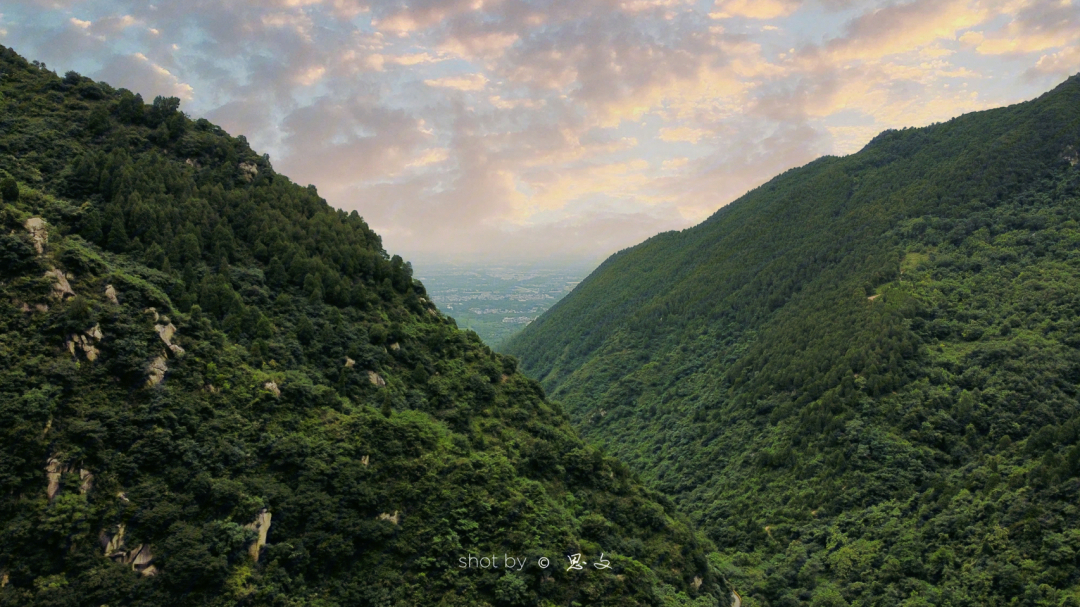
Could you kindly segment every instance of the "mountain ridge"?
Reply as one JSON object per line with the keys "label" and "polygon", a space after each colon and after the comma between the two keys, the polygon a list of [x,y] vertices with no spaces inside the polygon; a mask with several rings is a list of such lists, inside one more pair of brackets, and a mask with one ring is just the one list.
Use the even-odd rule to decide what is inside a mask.
{"label": "mountain ridge", "polygon": [[[313,186],[300,187],[278,173],[241,138],[179,112],[179,99],[159,97],[146,105],[138,95],[68,72],[62,78],[0,46],[0,530],[0,603],[7,605],[556,605],[727,605],[731,591],[707,556],[711,548],[662,495],[642,487],[622,464],[580,441],[560,408],[504,357],[436,311],[405,260],[389,254],[361,217],[330,208]],[[528,563],[512,573],[500,567],[460,568],[458,558],[482,554],[509,555]],[[567,570],[564,558],[581,553],[590,570]],[[590,568],[603,552],[611,570]]]}
{"label": "mountain ridge", "polygon": [[[1075,511],[1062,496],[1077,496],[1080,455],[1076,396],[1080,367],[1076,346],[1077,213],[1080,184],[1075,153],[1080,144],[1080,78],[1075,76],[1034,101],[966,115],[929,127],[885,132],[852,156],[823,158],[773,178],[687,231],[662,234],[611,257],[570,294],[508,343],[506,349],[568,409],[581,433],[630,463],[651,485],[669,494],[721,547],[721,564],[748,604],[777,604],[1004,604],[1013,599],[1042,604],[1077,601]],[[1045,530],[1033,529],[1014,504],[1043,511]]]}

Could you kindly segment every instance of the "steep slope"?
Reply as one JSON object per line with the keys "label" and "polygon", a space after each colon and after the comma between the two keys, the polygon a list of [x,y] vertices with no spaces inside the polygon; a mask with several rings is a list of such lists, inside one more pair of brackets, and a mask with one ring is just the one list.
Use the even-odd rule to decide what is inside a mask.
{"label": "steep slope", "polygon": [[[361,217],[332,209],[315,193],[274,172],[267,159],[205,120],[192,121],[178,111],[178,100],[158,98],[149,107],[133,94],[70,73],[62,78],[0,46],[0,492],[0,605],[570,605],[727,605],[731,594],[706,557],[710,545],[692,532],[668,500],[632,479],[627,467],[583,443],[536,383],[516,372],[514,360],[494,353],[435,309],[401,257],[389,258]],[[589,565],[568,571],[567,556],[577,552]],[[468,557],[490,556],[497,562],[470,569]],[[505,571],[506,555],[528,564]],[[610,570],[592,567],[603,551]]]}
{"label": "steep slope", "polygon": [[1080,524],[1076,504],[1080,487],[1080,411],[1077,400],[1080,364],[1080,78],[1075,77],[1036,100],[923,128],[883,132],[856,155],[825,158],[785,173],[681,233],[664,233],[610,258],[570,294],[505,348],[567,408],[585,437],[606,447],[666,493],[721,545],[728,574],[749,605],[1080,604]]}

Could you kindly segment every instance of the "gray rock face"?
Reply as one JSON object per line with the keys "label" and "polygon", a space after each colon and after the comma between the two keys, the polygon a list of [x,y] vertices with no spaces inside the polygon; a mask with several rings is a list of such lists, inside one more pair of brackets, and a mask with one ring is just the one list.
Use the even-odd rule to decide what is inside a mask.
{"label": "gray rock face", "polygon": [[275,397],[280,397],[281,393],[280,389],[277,384],[273,381],[269,381],[264,384],[264,388],[274,394]]}
{"label": "gray rock face", "polygon": [[111,534],[107,533],[103,530],[99,538],[104,548],[104,557],[122,561],[127,558],[127,554],[124,550],[124,545],[125,525],[121,523],[117,526],[117,530]]}
{"label": "gray rock face", "polygon": [[48,240],[48,233],[45,222],[42,218],[36,217],[31,217],[25,221],[24,227],[29,233],[34,245],[36,251],[38,255],[43,254],[44,248],[47,244]]}
{"label": "gray rock face", "polygon": [[84,469],[79,469],[80,481],[80,494],[85,494],[92,490],[93,486],[94,475],[88,470]]}
{"label": "gray rock face", "polygon": [[368,371],[369,382],[377,387],[384,387],[386,384],[385,380],[377,373],[373,371]]}
{"label": "gray rock face", "polygon": [[[45,469],[47,480],[47,497],[51,502],[62,489],[61,482],[62,475],[68,473],[75,471],[75,466],[71,464],[64,464],[61,460],[63,454],[57,453],[48,460]],[[88,469],[78,469],[80,480],[79,490],[81,494],[85,494],[92,490],[93,485],[94,476]],[[46,434],[51,424],[51,418],[46,428]]]}
{"label": "gray rock face", "polygon": [[160,384],[168,370],[166,363],[166,358],[163,356],[159,356],[150,363],[147,370],[148,376],[147,385],[152,386]]}
{"label": "gray rock face", "polygon": [[399,525],[400,519],[400,515],[399,511],[395,510],[392,515],[388,513],[381,513],[377,518],[377,520],[384,520],[390,522],[395,525]]}
{"label": "gray rock face", "polygon": [[58,455],[49,459],[45,468],[47,479],[47,496],[50,501],[57,495],[60,489],[60,481],[62,474],[69,471],[67,467],[60,462]]}
{"label": "gray rock face", "polygon": [[265,507],[257,515],[255,521],[245,526],[248,529],[254,530],[258,536],[256,540],[249,548],[249,553],[254,561],[258,561],[261,548],[266,545],[267,536],[271,523],[272,516]]}
{"label": "gray rock face", "polygon": [[99,324],[96,324],[82,334],[74,334],[70,336],[66,342],[67,349],[73,356],[77,356],[77,352],[81,351],[88,361],[93,362],[99,356],[100,352],[95,343],[104,338]]}
{"label": "gray rock face", "polygon": [[52,277],[55,281],[52,296],[59,300],[63,300],[69,297],[74,297],[75,293],[72,289],[67,277],[62,270],[53,268],[45,273],[45,277]]}
{"label": "gray rock face", "polygon": [[[169,349],[176,355],[181,355],[185,353],[184,349],[177,344],[172,343],[172,339],[177,331],[176,327],[170,322],[166,324],[156,324],[154,327],[159,336]],[[163,316],[161,319],[167,320]]]}
{"label": "gray rock face", "polygon": [[108,300],[115,305],[119,305],[118,298],[118,294],[114,286],[110,284],[105,286],[105,295]]}
{"label": "gray rock face", "polygon": [[176,334],[176,328],[171,322],[166,325],[160,325],[162,324],[155,325],[155,330],[159,335],[159,336],[166,345],[171,345],[171,338]]}
{"label": "gray rock face", "polygon": [[246,162],[239,163],[239,169],[241,170],[241,174],[245,181],[251,182],[258,173],[258,168],[254,163]]}
{"label": "gray rock face", "polygon": [[99,537],[100,542],[104,549],[104,556],[122,564],[130,564],[133,570],[138,572],[145,576],[152,576],[157,573],[157,569],[152,563],[154,558],[151,548],[148,544],[140,544],[130,551],[125,551],[125,535],[126,529],[124,524],[119,524],[111,534],[103,530]]}
{"label": "gray rock face", "polygon": [[130,552],[132,568],[144,576],[154,576],[157,572],[157,568],[152,564],[153,556],[149,544],[142,544]]}

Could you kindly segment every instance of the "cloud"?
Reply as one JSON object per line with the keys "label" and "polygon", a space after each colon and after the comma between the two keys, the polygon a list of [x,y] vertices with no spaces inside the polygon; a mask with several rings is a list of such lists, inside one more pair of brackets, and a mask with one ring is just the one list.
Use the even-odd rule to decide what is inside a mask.
{"label": "cloud", "polygon": [[693,3],[689,0],[623,0],[619,2],[619,8],[630,13],[661,9],[672,9],[681,8]]}
{"label": "cloud", "polygon": [[449,158],[449,150],[445,148],[430,148],[432,149],[423,150],[420,155],[406,164],[405,168],[416,168],[444,162]]}
{"label": "cloud", "polygon": [[960,38],[961,42],[974,47],[978,53],[986,55],[1021,54],[1043,51],[1068,45],[1080,41],[1080,7],[1074,5],[1072,0],[1029,0],[1016,13],[1015,18],[997,30],[988,32],[976,31],[967,32]]}
{"label": "cloud", "polygon": [[683,126],[671,128],[666,127],[659,130],[659,139],[668,142],[683,142],[696,143],[709,135],[706,131]]}
{"label": "cloud", "polygon": [[432,87],[455,89],[461,91],[476,91],[483,90],[488,83],[488,79],[483,74],[468,74],[459,76],[451,76],[433,79],[424,80],[425,84]]}
{"label": "cloud", "polygon": [[408,66],[430,64],[439,62],[446,59],[436,56],[426,51],[421,53],[413,53],[398,55],[384,56],[385,62],[403,66]]}
{"label": "cloud", "polygon": [[100,35],[113,34],[124,30],[133,26],[139,25],[140,21],[131,15],[126,15],[111,16],[103,17],[94,21],[91,31]]}
{"label": "cloud", "polygon": [[1072,46],[1055,53],[1042,55],[1033,67],[1024,74],[1029,80],[1041,77],[1051,77],[1059,79],[1064,79],[1080,71],[1080,46]]}
{"label": "cloud", "polygon": [[246,0],[149,3],[122,0],[82,3],[20,0],[18,28],[5,19],[4,43],[59,70],[76,69],[144,94],[182,96],[185,111],[214,120],[273,156],[276,168],[301,183],[314,183],[332,204],[364,214],[394,252],[518,256],[565,253],[601,255],[666,229],[684,228],[777,173],[826,153],[850,153],[885,128],[924,124],[1032,96],[1080,65],[1077,7],[1059,0],[720,0],[710,7],[687,0],[400,0],[378,3],[361,0]]}
{"label": "cloud", "polygon": [[471,60],[494,57],[502,53],[519,39],[518,34],[495,31],[477,33],[467,36],[459,34],[444,41],[438,48],[440,52]]}
{"label": "cloud", "polygon": [[310,66],[307,70],[297,74],[296,82],[303,86],[310,86],[320,81],[326,73],[326,67],[321,65]]}
{"label": "cloud", "polygon": [[[892,54],[908,52],[941,39],[955,39],[956,33],[984,22],[992,13],[977,0],[915,0],[901,4],[894,4],[864,14],[849,22],[844,36],[834,38],[825,44],[821,51],[832,61],[875,60]],[[810,47],[809,54],[817,54],[817,49]]]}
{"label": "cloud", "polygon": [[728,134],[725,144],[711,155],[695,162],[699,169],[689,174],[681,174],[658,184],[665,194],[673,198],[680,213],[689,222],[697,223],[710,215],[720,206],[716,202],[733,200],[789,168],[807,163],[828,150],[828,138],[822,131],[804,123],[791,123],[779,127],[763,139],[752,125],[746,125]]}
{"label": "cloud", "polygon": [[630,198],[639,203],[649,203],[651,197],[641,191],[651,180],[647,172],[650,163],[643,159],[636,159],[631,161],[600,164],[587,164],[575,167],[564,167],[557,171],[544,170],[525,173],[516,176],[528,189],[527,209],[530,214],[542,210],[560,209],[577,200],[598,195],[607,198]]}
{"label": "cloud", "polygon": [[402,35],[427,28],[465,12],[479,11],[493,4],[497,4],[497,0],[489,4],[483,0],[421,0],[411,2],[404,8],[390,12],[373,20],[373,25],[381,31]]}
{"label": "cloud", "polygon": [[726,0],[715,5],[715,9],[709,16],[714,19],[724,19],[734,16],[755,19],[773,19],[790,15],[801,6],[803,0]]}
{"label": "cloud", "polygon": [[144,98],[151,99],[157,95],[178,97],[183,100],[192,100],[194,90],[192,86],[181,81],[167,69],[152,61],[140,52],[129,55],[115,55],[109,58],[96,77],[114,86],[142,92]]}
{"label": "cloud", "polygon": [[543,105],[545,101],[530,98],[506,99],[499,95],[491,95],[488,99],[492,105],[500,109],[531,108],[535,108]]}

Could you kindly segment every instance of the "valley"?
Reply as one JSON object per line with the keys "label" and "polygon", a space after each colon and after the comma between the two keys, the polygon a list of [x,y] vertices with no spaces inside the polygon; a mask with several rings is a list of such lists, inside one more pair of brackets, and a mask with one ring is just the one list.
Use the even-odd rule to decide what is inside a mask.
{"label": "valley", "polygon": [[460,328],[474,331],[488,344],[497,348],[508,338],[515,334],[568,294],[596,265],[574,261],[548,261],[544,262],[490,265],[481,263],[452,265],[419,262],[416,266],[416,277],[423,282],[432,300],[444,314],[454,318]]}
{"label": "valley", "polygon": [[713,560],[748,605],[1080,605],[1080,296],[1080,173],[1074,155],[1080,144],[1080,77],[1076,76],[1033,101],[962,116],[938,125],[882,132],[855,155],[823,158],[778,176],[687,231],[663,233],[610,257],[565,298],[508,342],[505,348],[566,409],[585,438],[622,459],[652,487],[667,494],[720,548]]}

